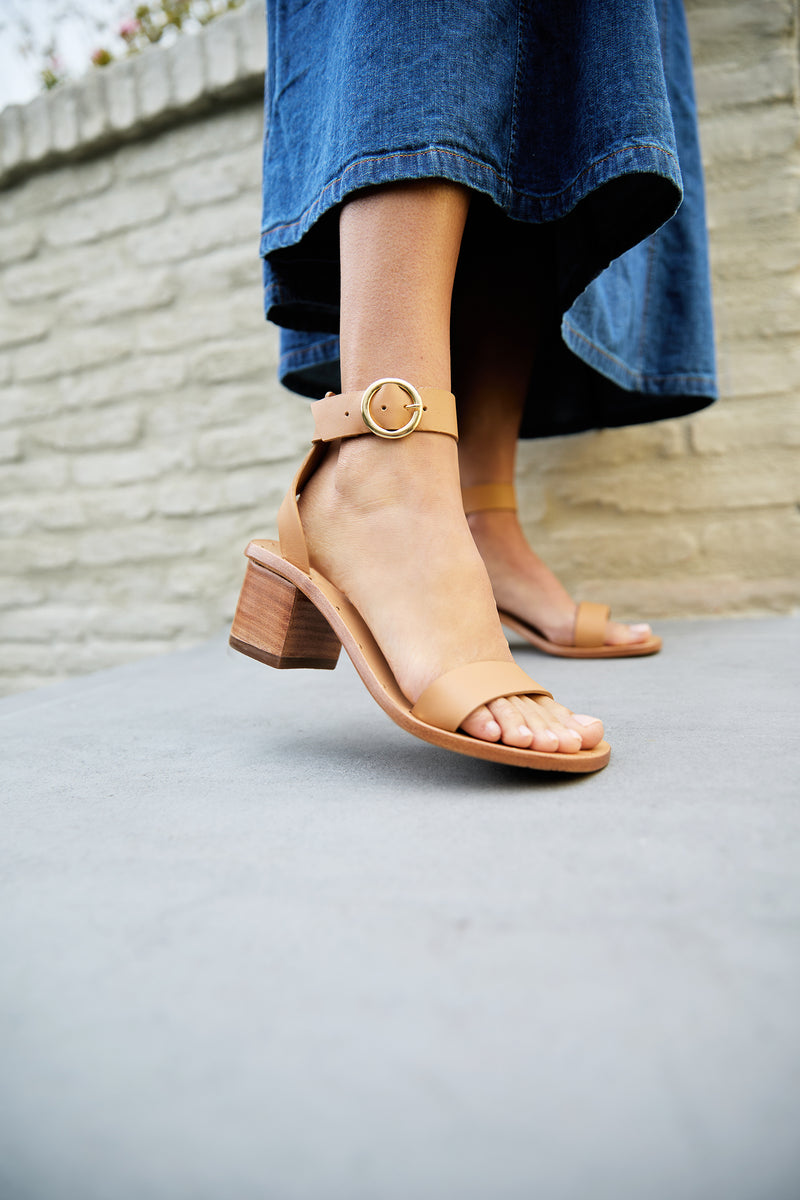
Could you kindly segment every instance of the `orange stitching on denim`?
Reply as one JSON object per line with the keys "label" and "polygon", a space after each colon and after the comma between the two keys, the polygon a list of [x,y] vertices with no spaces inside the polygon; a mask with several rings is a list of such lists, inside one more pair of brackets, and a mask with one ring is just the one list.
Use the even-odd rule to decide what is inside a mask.
{"label": "orange stitching on denim", "polygon": [[[319,207],[326,192],[343,181],[351,171],[366,164],[378,164],[391,161],[439,154],[458,159],[492,175],[502,184],[507,183],[496,169],[469,156],[447,148],[434,146],[414,151],[398,152],[388,155],[362,158],[347,166],[343,172],[325,185],[316,200],[293,221],[263,229],[260,234],[262,239],[269,235],[301,225],[309,214]],[[564,187],[557,192],[547,193],[519,193],[522,197],[543,200],[553,199],[568,193],[579,180],[604,163],[618,156],[634,150],[645,149],[653,150],[672,160],[679,166],[676,155],[656,143],[634,142],[622,147],[589,164]]]}

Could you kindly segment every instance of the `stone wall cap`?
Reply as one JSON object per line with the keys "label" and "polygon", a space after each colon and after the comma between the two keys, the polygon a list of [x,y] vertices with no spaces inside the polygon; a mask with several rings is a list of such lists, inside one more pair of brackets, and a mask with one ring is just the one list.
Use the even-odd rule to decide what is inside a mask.
{"label": "stone wall cap", "polygon": [[246,0],[242,7],[230,11],[196,32],[185,32],[170,46],[153,45],[138,54],[101,68],[91,68],[83,77],[41,94],[24,105],[11,105],[0,112],[0,190],[35,172],[109,149],[161,127],[190,120],[216,103],[233,103],[262,95],[266,55],[265,13],[261,0]]}

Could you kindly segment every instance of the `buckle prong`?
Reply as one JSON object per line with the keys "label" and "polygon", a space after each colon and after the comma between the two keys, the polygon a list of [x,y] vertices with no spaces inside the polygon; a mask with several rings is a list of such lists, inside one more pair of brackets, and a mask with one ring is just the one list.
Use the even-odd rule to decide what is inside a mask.
{"label": "buckle prong", "polygon": [[[398,378],[384,378],[376,381],[369,386],[363,394],[361,402],[361,413],[365,424],[369,430],[377,436],[389,439],[396,439],[406,437],[415,430],[422,419],[423,405],[421,397],[415,387],[406,381]],[[377,424],[371,414],[370,407],[371,402],[376,393],[385,385],[395,385],[401,388],[409,396],[411,403],[404,405],[404,409],[413,410],[413,414],[405,425],[395,430],[385,428]]]}

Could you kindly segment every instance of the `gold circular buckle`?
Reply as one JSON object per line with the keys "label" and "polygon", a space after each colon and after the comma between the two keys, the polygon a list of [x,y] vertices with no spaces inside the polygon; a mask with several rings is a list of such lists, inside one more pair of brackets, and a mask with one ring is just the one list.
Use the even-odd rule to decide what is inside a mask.
{"label": "gold circular buckle", "polygon": [[[377,436],[390,439],[402,438],[415,431],[422,418],[423,404],[419,393],[410,383],[398,378],[385,378],[376,381],[365,390],[361,402],[361,412],[364,422],[369,430]],[[376,423],[370,412],[370,403],[377,392],[382,386],[392,384],[400,387],[410,398],[411,404],[404,406],[414,410],[408,422],[398,429],[393,430],[382,427]]]}

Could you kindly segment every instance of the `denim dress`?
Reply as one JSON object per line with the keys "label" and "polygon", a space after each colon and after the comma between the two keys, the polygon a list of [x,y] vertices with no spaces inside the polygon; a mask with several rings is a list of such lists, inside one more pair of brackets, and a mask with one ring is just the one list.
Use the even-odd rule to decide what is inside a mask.
{"label": "denim dress", "polygon": [[289,388],[308,397],[339,390],[339,275],[337,206],[360,188],[434,176],[464,185],[506,225],[509,236],[524,239],[534,225],[547,247],[547,298],[521,436],[538,437],[655,420],[698,410],[716,397],[714,353],[703,187],[689,44],[681,0],[285,0],[267,0],[268,44],[261,246],[266,316],[281,327],[280,376]]}

